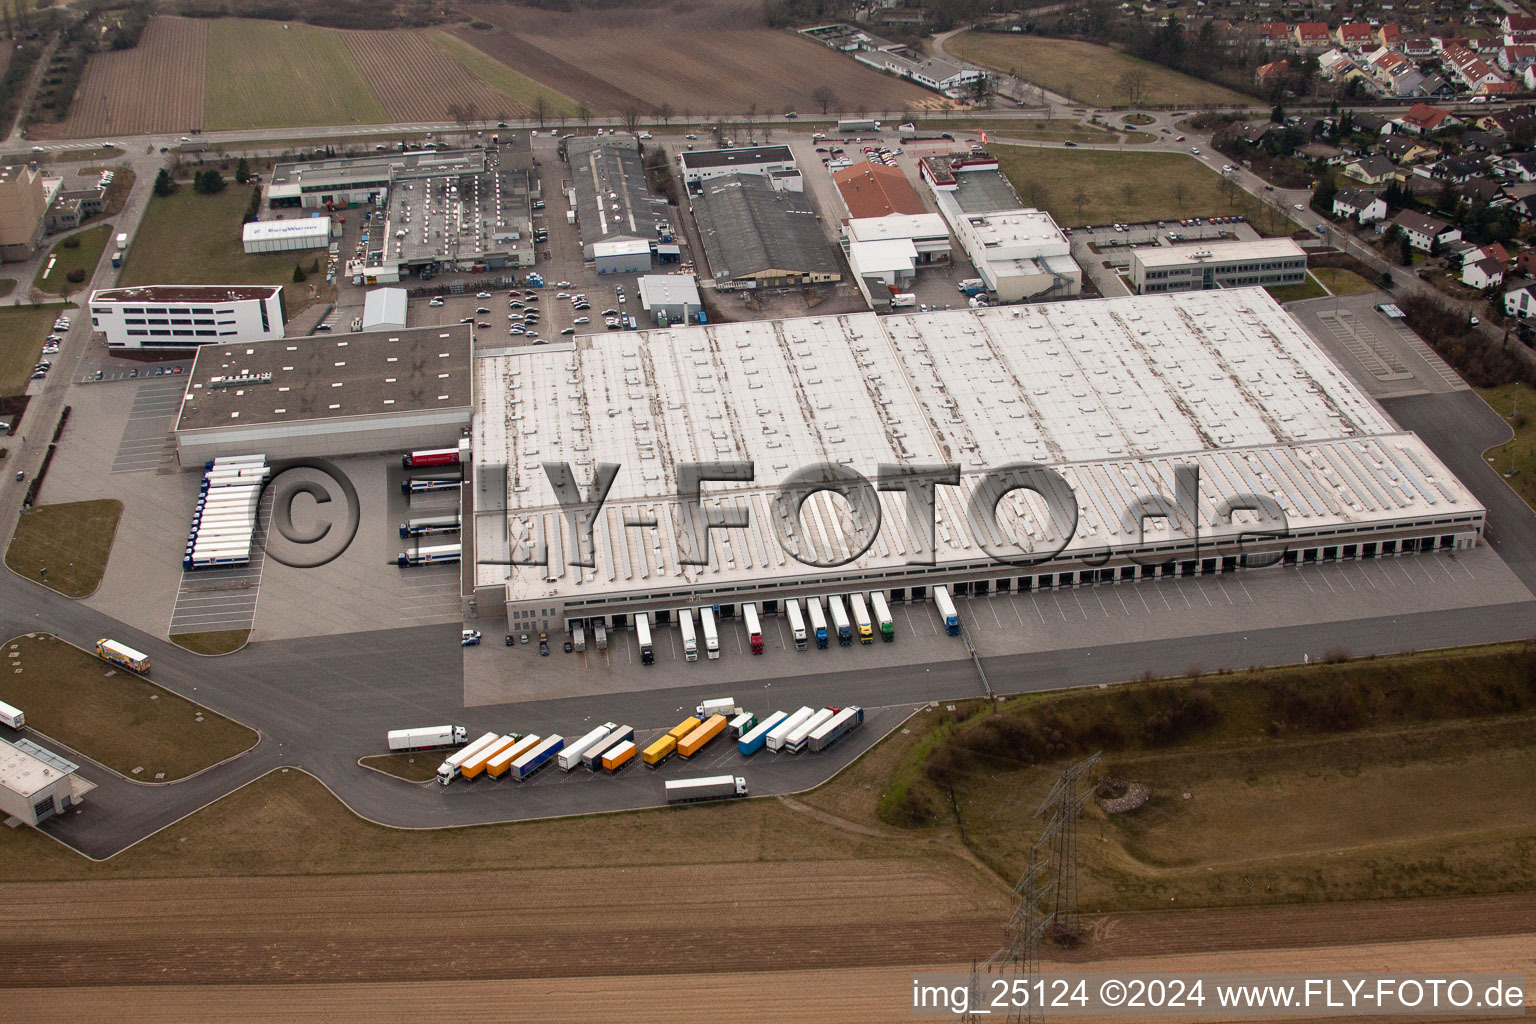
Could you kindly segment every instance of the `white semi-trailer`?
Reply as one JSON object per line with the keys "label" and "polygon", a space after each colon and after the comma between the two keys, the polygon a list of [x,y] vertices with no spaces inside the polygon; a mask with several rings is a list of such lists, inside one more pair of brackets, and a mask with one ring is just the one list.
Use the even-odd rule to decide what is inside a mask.
{"label": "white semi-trailer", "polygon": [[557,766],[563,771],[570,771],[582,763],[582,759],[585,752],[595,746],[602,746],[605,739],[618,727],[616,723],[609,722],[592,730],[564,747],[557,756]]}
{"label": "white semi-trailer", "polygon": [[730,798],[746,796],[749,791],[744,777],[725,775],[703,778],[675,780],[669,780],[665,785],[667,803],[679,803]]}
{"label": "white semi-trailer", "polygon": [[691,609],[681,608],[678,615],[678,622],[682,638],[685,660],[691,662],[698,660],[698,643]]}
{"label": "white semi-trailer", "polygon": [[462,745],[467,741],[467,728],[461,725],[445,725],[439,726],[389,731],[387,735],[390,751],[405,751],[429,749],[439,747]]}
{"label": "white semi-trailer", "polygon": [[720,656],[720,650],[718,633],[713,609],[707,606],[700,609],[700,616],[701,626],[704,637],[706,656],[708,660],[717,660]]}
{"label": "white semi-trailer", "polygon": [[440,784],[447,786],[455,778],[459,776],[462,765],[468,762],[501,739],[501,734],[489,731],[448,757],[438,769],[437,777]]}
{"label": "white semi-trailer", "polygon": [[817,711],[794,729],[785,737],[782,749],[791,753],[798,753],[805,749],[808,740],[811,734],[823,724],[835,717],[835,712],[829,708],[824,708]]}
{"label": "white semi-trailer", "polygon": [[816,709],[804,706],[783,720],[767,734],[766,745],[767,749],[773,752],[778,752],[784,747],[787,737],[797,728],[816,713]]}
{"label": "white semi-trailer", "polygon": [[797,650],[806,650],[808,645],[806,627],[801,611],[799,599],[788,599],[785,604],[786,614],[795,646]]}

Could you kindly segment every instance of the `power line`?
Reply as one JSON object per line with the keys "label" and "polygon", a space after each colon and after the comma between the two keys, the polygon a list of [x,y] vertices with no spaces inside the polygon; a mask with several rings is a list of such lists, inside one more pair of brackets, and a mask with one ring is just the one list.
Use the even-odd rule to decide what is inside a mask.
{"label": "power line", "polygon": [[1093,787],[1081,788],[1101,759],[1101,753],[1096,753],[1081,761],[1067,766],[1036,812],[1035,817],[1047,816],[1046,828],[1032,850],[1032,855],[1042,853],[1048,857],[1054,875],[1052,912],[1056,931],[1074,940],[1079,934],[1077,871],[1077,823],[1081,809],[1092,797]]}

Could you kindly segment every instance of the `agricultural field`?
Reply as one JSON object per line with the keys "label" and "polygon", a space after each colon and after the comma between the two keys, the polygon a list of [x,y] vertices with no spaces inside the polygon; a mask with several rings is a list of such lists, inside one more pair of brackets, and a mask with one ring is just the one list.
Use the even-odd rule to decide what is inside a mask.
{"label": "agricultural field", "polygon": [[317,124],[379,124],[390,119],[347,46],[343,33],[297,23],[285,24],[260,20],[222,19],[209,26],[206,97],[206,127],[210,130],[281,127]]}
{"label": "agricultural field", "polygon": [[[473,108],[477,119],[502,119],[526,117],[532,108],[532,98],[542,87],[506,68],[496,65],[518,89],[509,96],[468,69],[460,52],[465,45],[447,34],[397,30],[343,33],[346,45],[387,112],[389,120],[398,122],[452,120],[451,107]],[[550,93],[545,102],[559,99],[558,94]]]}
{"label": "agricultural field", "polygon": [[821,114],[810,93],[823,85],[838,97],[831,110],[873,113],[943,109],[952,105],[939,95],[860,65],[850,58],[789,32],[769,29],[760,20],[744,17],[740,5],[724,0],[706,0],[689,8],[606,9],[595,13],[568,13],[502,5],[471,6],[465,10],[476,19],[497,26],[492,32],[464,26],[453,34],[497,59],[563,91],[596,112],[617,112],[632,106],[647,112],[666,103],[683,119],[700,114],[797,111],[803,115]]}
{"label": "agricultural field", "polygon": [[145,29],[137,48],[99,53],[90,59],[67,120],[58,125],[38,126],[33,134],[63,137],[98,137],[103,135],[183,132],[203,125],[205,75],[210,24],[207,20],[156,16]]}
{"label": "agricultural field", "polygon": [[1152,106],[1257,105],[1258,99],[1121,53],[1110,48],[1086,42],[1013,34],[969,32],[951,38],[945,45],[946,52],[978,64],[1011,74],[1082,103],[1098,105],[1127,104],[1116,83],[1127,71],[1140,71],[1146,76],[1143,104]]}

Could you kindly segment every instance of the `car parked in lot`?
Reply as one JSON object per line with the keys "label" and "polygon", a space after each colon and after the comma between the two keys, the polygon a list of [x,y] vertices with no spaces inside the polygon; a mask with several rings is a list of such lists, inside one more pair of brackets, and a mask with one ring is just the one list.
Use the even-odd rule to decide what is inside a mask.
{"label": "car parked in lot", "polygon": [[547,633],[541,632],[538,639],[539,652],[541,656],[548,656],[549,652]]}
{"label": "car parked in lot", "polygon": [[482,636],[480,631],[466,629],[461,631],[461,647],[465,647],[476,646],[480,644]]}
{"label": "car parked in lot", "polygon": [[590,317],[581,316],[573,319],[572,323],[578,325],[590,323]]}

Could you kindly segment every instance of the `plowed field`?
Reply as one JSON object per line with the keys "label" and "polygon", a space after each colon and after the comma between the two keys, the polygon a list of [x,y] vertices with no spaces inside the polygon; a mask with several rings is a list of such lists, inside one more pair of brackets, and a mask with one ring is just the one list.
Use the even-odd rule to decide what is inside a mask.
{"label": "plowed field", "polygon": [[451,120],[450,106],[473,107],[480,119],[524,116],[525,108],[486,83],[472,76],[452,59],[424,32],[399,30],[345,32],[346,45],[387,112],[390,121],[398,122]]}
{"label": "plowed field", "polygon": [[836,94],[833,110],[876,113],[943,108],[952,105],[938,94],[872,70],[839,53],[788,32],[768,29],[740,12],[740,5],[703,2],[675,7],[573,14],[509,6],[470,7],[473,17],[498,26],[491,33],[463,27],[455,34],[500,60],[598,110],[612,112],[633,105],[646,112],[666,102],[680,115],[771,113],[793,110],[820,115],[820,107],[810,96],[821,85]]}
{"label": "plowed field", "polygon": [[209,21],[175,17],[155,17],[146,28],[137,48],[105,52],[91,58],[66,122],[48,127],[56,137],[94,137],[122,134],[182,132],[203,126],[204,97]]}

